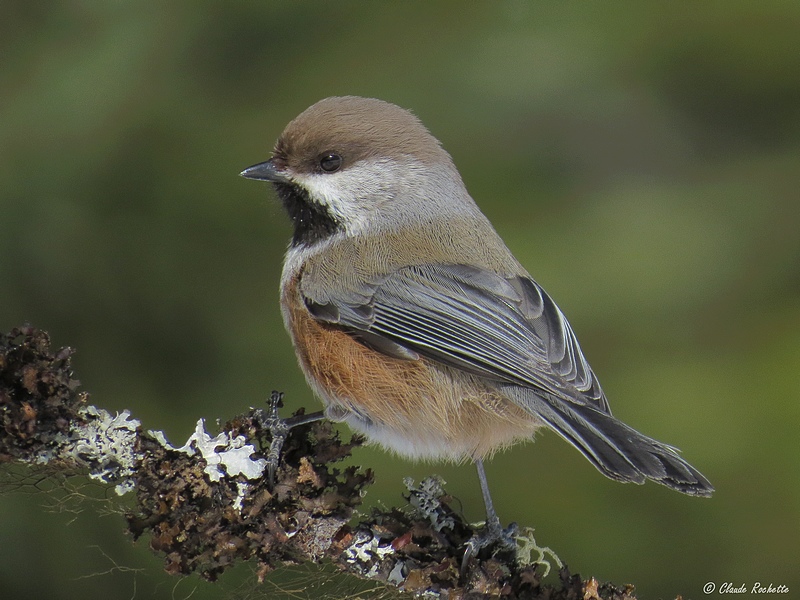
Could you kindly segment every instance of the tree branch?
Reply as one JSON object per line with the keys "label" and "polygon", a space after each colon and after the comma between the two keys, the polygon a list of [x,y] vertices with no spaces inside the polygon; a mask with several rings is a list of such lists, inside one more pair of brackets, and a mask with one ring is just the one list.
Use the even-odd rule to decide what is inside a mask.
{"label": "tree branch", "polygon": [[[409,592],[449,598],[499,597],[503,598],[603,600],[634,600],[632,585],[622,589],[590,579],[585,581],[562,566],[558,588],[544,583],[544,552],[537,558],[542,564],[519,564],[513,555],[491,554],[491,547],[472,558],[463,576],[459,571],[465,544],[476,531],[452,507],[454,499],[446,494],[439,480],[430,477],[417,485],[407,479],[408,502],[403,508],[373,509],[368,517],[353,524],[354,511],[374,477],[372,471],[353,466],[342,469],[333,466],[363,442],[356,436],[345,443],[326,420],[293,427],[285,441],[272,487],[264,474],[271,436],[258,409],[228,420],[214,438],[206,432],[202,418],[188,442],[179,449],[170,445],[161,432],[145,431],[127,410],[117,416],[89,404],[70,368],[71,348],[51,352],[48,334],[27,325],[0,336],[0,462],[44,465],[63,473],[82,473],[113,486],[118,494],[135,494],[135,507],[124,515],[133,538],[149,536],[151,549],[164,556],[166,571],[173,574],[197,573],[211,581],[239,561],[255,561],[260,582],[279,565],[329,561],[344,571]],[[532,536],[519,539],[531,548]]]}

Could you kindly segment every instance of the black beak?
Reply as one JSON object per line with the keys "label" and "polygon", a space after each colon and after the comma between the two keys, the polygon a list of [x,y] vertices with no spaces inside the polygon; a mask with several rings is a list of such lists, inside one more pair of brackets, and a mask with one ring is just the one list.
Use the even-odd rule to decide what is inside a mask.
{"label": "black beak", "polygon": [[243,177],[254,180],[277,182],[284,182],[288,181],[285,175],[278,170],[272,160],[267,161],[251,166],[243,170],[240,174]]}

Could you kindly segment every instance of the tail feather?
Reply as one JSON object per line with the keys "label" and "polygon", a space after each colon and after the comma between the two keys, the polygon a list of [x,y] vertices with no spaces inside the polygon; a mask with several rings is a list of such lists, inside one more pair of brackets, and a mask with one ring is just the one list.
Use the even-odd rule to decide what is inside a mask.
{"label": "tail feather", "polygon": [[529,391],[517,388],[517,392],[525,392],[525,401],[519,403],[532,409],[534,413],[563,438],[572,444],[600,471],[608,477],[619,481],[643,484],[646,478],[688,495],[710,497],[715,489],[704,476],[681,457],[676,448],[643,435],[614,417],[591,406],[569,403],[556,398],[545,400]]}

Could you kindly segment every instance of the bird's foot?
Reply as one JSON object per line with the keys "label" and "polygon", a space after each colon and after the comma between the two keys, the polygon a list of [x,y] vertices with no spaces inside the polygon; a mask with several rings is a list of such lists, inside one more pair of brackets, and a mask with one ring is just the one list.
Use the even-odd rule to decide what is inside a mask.
{"label": "bird's foot", "polygon": [[515,557],[517,552],[517,541],[518,527],[516,523],[511,523],[506,529],[502,527],[498,518],[489,518],[481,530],[475,533],[467,543],[461,567],[461,576],[463,577],[472,558],[477,556],[484,548],[494,547],[493,556],[499,553],[507,553]]}
{"label": "bird's foot", "polygon": [[321,411],[308,414],[297,414],[286,419],[280,417],[279,412],[283,405],[283,392],[273,391],[270,396],[268,409],[260,409],[255,412],[261,429],[270,432],[270,445],[266,455],[268,480],[270,489],[274,488],[277,470],[280,463],[281,451],[291,429],[295,427],[323,419],[325,414]]}
{"label": "bird's foot", "polygon": [[283,392],[273,391],[270,397],[268,409],[259,409],[256,414],[259,422],[260,427],[270,433],[270,445],[266,455],[268,480],[270,489],[274,488],[275,480],[275,475],[279,466],[281,450],[286,440],[290,427],[287,421],[279,416],[279,411],[283,406]]}

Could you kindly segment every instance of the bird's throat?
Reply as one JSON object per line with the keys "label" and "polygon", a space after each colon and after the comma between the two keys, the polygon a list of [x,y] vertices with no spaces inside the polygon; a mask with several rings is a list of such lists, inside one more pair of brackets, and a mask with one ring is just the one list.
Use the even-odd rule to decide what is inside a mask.
{"label": "bird's throat", "polygon": [[294,227],[294,232],[291,243],[292,247],[313,245],[333,235],[342,229],[342,225],[331,213],[326,206],[313,202],[303,188],[291,183],[275,182],[274,186],[277,194],[290,217]]}

